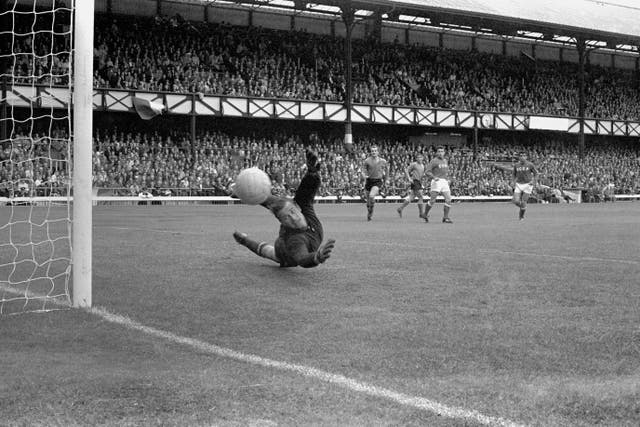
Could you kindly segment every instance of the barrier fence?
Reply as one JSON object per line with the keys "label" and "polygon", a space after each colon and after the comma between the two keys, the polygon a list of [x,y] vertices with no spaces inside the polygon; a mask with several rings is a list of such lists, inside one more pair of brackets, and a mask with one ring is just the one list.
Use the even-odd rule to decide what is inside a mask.
{"label": "barrier fence", "polygon": [[[93,200],[93,205],[119,205],[123,206],[138,205],[226,205],[243,204],[238,198],[226,196],[108,196],[95,196]],[[73,201],[73,197],[63,197],[56,196],[52,197],[0,197],[0,206],[36,205],[65,204]],[[511,196],[452,196],[453,202],[470,203],[477,202],[481,203],[492,202],[507,202],[511,200]],[[316,203],[361,203],[365,201],[360,197],[347,196],[325,196],[316,198]],[[405,199],[399,196],[392,196],[382,197],[378,196],[376,200],[380,203],[399,203]],[[628,195],[615,195],[615,201],[629,201],[640,200],[640,194],[630,194]],[[438,197],[439,201],[443,197]],[[428,195],[425,200],[429,199]]]}

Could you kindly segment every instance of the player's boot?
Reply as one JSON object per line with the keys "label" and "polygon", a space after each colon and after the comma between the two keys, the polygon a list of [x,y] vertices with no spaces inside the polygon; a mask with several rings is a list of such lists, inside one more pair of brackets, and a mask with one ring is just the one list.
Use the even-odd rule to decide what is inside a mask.
{"label": "player's boot", "polygon": [[442,220],[443,224],[444,223],[452,224],[453,223],[451,219],[448,217],[444,217]]}
{"label": "player's boot", "polygon": [[429,211],[431,210],[432,206],[428,203],[427,203],[424,208],[424,211],[421,217],[426,221],[424,222],[429,222],[428,217]]}

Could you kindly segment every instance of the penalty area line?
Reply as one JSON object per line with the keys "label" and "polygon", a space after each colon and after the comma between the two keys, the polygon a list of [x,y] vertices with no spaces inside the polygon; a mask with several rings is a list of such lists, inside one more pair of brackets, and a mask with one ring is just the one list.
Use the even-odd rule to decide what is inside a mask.
{"label": "penalty area line", "polygon": [[504,418],[488,416],[476,411],[453,406],[449,406],[422,397],[409,395],[363,382],[341,375],[302,365],[274,360],[251,354],[244,353],[192,338],[181,336],[165,331],[144,325],[125,316],[110,312],[100,307],[93,307],[85,310],[108,321],[145,334],[171,342],[193,348],[201,352],[250,364],[295,373],[310,378],[337,385],[346,389],[391,401],[411,408],[425,411],[448,418],[471,421],[490,426],[506,426],[513,427],[522,425]]}

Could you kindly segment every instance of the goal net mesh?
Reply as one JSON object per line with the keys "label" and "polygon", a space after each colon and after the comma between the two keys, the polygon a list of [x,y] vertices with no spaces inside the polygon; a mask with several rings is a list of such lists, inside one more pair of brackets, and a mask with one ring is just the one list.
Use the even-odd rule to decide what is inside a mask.
{"label": "goal net mesh", "polygon": [[70,306],[71,250],[71,204],[72,142],[71,90],[73,15],[73,0],[8,0],[4,0],[7,7],[0,11],[0,82],[2,89],[0,124],[0,315],[63,309]]}

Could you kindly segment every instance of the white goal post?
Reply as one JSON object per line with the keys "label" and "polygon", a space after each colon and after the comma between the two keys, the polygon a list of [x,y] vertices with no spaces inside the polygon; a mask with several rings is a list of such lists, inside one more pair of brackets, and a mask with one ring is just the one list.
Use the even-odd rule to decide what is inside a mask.
{"label": "white goal post", "polygon": [[91,307],[92,303],[92,155],[93,67],[94,1],[75,0],[74,14],[75,16],[74,39],[73,96],[73,220],[72,256],[73,304],[76,307]]}

